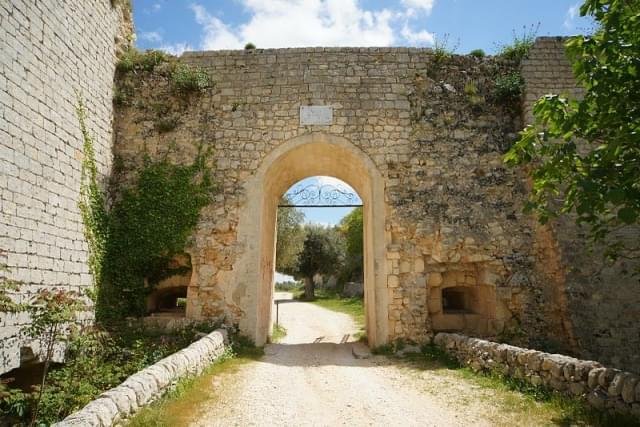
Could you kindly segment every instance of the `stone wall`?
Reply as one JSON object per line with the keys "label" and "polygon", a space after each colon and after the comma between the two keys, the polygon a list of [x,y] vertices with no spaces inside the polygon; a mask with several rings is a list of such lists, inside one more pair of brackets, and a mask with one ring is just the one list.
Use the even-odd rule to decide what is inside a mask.
{"label": "stone wall", "polygon": [[198,375],[219,358],[224,352],[227,339],[227,334],[225,330],[217,330],[175,353],[131,376],[121,384],[103,393],[80,410],[72,414],[53,426],[110,427],[134,415],[137,411],[160,397],[180,380],[188,376]]}
{"label": "stone wall", "polygon": [[525,380],[534,385],[547,387],[575,397],[585,398],[589,404],[598,409],[607,409],[626,414],[630,413],[640,418],[640,377],[631,373],[612,368],[608,368],[597,362],[578,359],[559,354],[554,354],[502,344],[457,334],[439,333],[434,337],[434,343],[463,364],[469,366],[476,371],[496,371],[505,375]]}
{"label": "stone wall", "polygon": [[[576,226],[572,216],[563,216],[548,226],[536,226],[536,265],[542,269],[548,286],[554,291],[556,302],[552,314],[563,323],[570,351],[583,358],[593,359],[640,373],[640,294],[639,279],[630,273],[639,266],[639,261],[621,260],[612,266],[604,266],[597,246],[591,251],[585,240],[586,231]],[[563,44],[567,40],[559,37],[543,37],[538,39],[528,58],[523,62],[522,73],[526,82],[525,100],[526,122],[532,122],[531,106],[540,97],[550,92],[580,99],[584,90],[577,85],[573,77],[570,63],[565,54]],[[633,242],[640,240],[640,229],[628,230],[626,238]]]}
{"label": "stone wall", "polygon": [[[194,269],[188,293],[187,315],[194,318],[221,317],[240,323],[256,309],[247,303],[252,297],[251,288],[241,280],[240,272],[250,268],[239,261],[249,246],[259,244],[260,234],[243,240],[238,238],[242,215],[249,202],[250,187],[265,158],[289,141],[307,135],[324,135],[322,139],[344,138],[369,161],[384,180],[383,263],[376,263],[376,277],[384,276],[388,339],[405,338],[423,342],[436,330],[463,330],[485,336],[524,329],[533,337],[549,337],[563,343],[566,335],[561,319],[554,315],[555,293],[539,291],[548,285],[543,275],[535,272],[535,221],[521,213],[527,187],[522,174],[504,167],[502,157],[520,129],[520,105],[495,97],[494,86],[496,76],[513,71],[516,65],[493,58],[452,57],[440,60],[428,49],[386,48],[316,48],[239,51],[197,52],[185,54],[179,61],[205,68],[216,82],[215,87],[201,94],[184,97],[174,92],[162,66],[154,72],[124,75],[117,84],[128,97],[126,104],[117,110],[115,152],[123,167],[117,180],[125,186],[146,153],[157,159],[169,152],[170,159],[184,164],[192,161],[200,143],[214,148],[215,177],[220,190],[212,205],[205,208],[189,249]],[[443,311],[442,288],[463,288],[481,309],[464,313]],[[308,104],[333,106],[333,124],[324,126],[300,126],[299,106]],[[167,117],[177,123],[175,129],[161,131],[156,124]]]}
{"label": "stone wall", "polygon": [[[86,288],[92,281],[87,268],[87,250],[78,206],[82,141],[75,110],[77,103],[76,91],[86,100],[89,128],[96,140],[96,153],[99,171],[103,175],[109,175],[111,166],[112,120],[112,88],[116,51],[128,43],[132,28],[130,12],[126,7],[112,7],[110,0],[95,1],[80,6],[77,0],[41,1],[16,0],[0,3],[0,252],[0,262],[8,265],[10,278],[24,281],[21,298],[44,287]],[[19,367],[21,348],[28,349],[31,345],[18,335],[18,326],[29,321],[25,316],[0,314],[0,373]]]}

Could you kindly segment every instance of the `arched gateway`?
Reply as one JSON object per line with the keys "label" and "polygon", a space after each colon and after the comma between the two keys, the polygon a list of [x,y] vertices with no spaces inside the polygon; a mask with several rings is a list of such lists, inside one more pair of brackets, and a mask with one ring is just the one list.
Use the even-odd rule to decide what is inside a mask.
{"label": "arched gateway", "polygon": [[310,133],[292,139],[282,144],[263,160],[256,174],[246,183],[248,204],[239,217],[238,230],[238,240],[251,242],[239,263],[241,267],[236,277],[238,282],[246,284],[248,298],[245,304],[246,316],[239,324],[242,330],[260,345],[265,343],[271,329],[274,268],[275,262],[276,215],[279,198],[294,183],[309,176],[328,175],[341,179],[353,187],[363,200],[364,220],[364,281],[367,337],[370,345],[375,346],[388,342],[387,301],[385,262],[385,235],[384,182],[380,173],[370,158],[347,139],[323,133]]}
{"label": "arched gateway", "polygon": [[[608,306],[619,308],[619,301],[630,301],[625,286],[613,286],[615,281],[591,281],[586,274],[572,273],[564,254],[571,254],[574,264],[591,265],[591,258],[577,249],[573,228],[563,226],[560,236],[551,227],[542,227],[521,212],[528,193],[522,172],[504,167],[502,158],[535,98],[551,90],[560,93],[576,89],[559,40],[540,39],[520,71],[527,82],[524,117],[518,107],[495,99],[495,72],[515,73],[514,64],[495,58],[451,57],[442,64],[430,50],[398,48],[329,48],[199,52],[185,53],[178,61],[205,69],[216,82],[213,88],[188,98],[178,97],[162,75],[126,75],[117,83],[132,99],[116,110],[114,153],[125,166],[118,177],[126,184],[147,155],[158,159],[172,146],[171,160],[189,165],[202,145],[212,149],[211,168],[218,191],[201,215],[187,248],[192,269],[183,280],[159,284],[157,290],[177,286],[187,289],[186,320],[218,319],[236,325],[259,345],[265,342],[270,332],[275,252],[276,211],[279,198],[293,183],[310,176],[329,175],[345,181],[358,192],[364,204],[366,328],[370,346],[397,340],[424,343],[437,331],[457,331],[478,336],[526,336],[530,342],[574,343],[573,334],[595,355],[618,358],[618,346],[600,345],[594,324],[625,332],[625,347],[637,346],[637,330],[628,326],[629,312],[613,320],[604,317],[600,299],[589,302],[565,289],[591,289],[594,296],[607,295]],[[175,119],[176,129],[161,131],[157,125]]]}

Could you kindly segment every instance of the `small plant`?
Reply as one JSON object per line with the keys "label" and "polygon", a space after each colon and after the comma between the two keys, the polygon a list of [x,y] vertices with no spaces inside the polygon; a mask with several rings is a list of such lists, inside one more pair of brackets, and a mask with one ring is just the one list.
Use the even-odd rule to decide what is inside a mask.
{"label": "small plant", "polygon": [[436,63],[441,63],[445,60],[453,56],[459,45],[459,40],[453,45],[449,45],[449,34],[445,33],[442,38],[436,37],[434,41],[434,46],[433,50],[434,54],[434,59]]}
{"label": "small plant", "polygon": [[[61,289],[42,289],[26,302],[21,304],[14,302],[9,293],[20,292],[21,282],[2,278],[0,284],[0,313],[9,313],[26,312],[30,318],[30,323],[20,331],[30,338],[39,342],[39,360],[43,362],[43,369],[35,395],[31,396],[8,388],[5,382],[0,383],[0,406],[8,407],[13,413],[21,417],[27,416],[27,407],[31,406],[30,422],[28,426],[34,426],[38,418],[38,412],[46,389],[49,370],[55,354],[69,339],[76,330],[77,315],[87,309],[84,298],[78,292]],[[8,272],[6,265],[1,264],[0,269],[3,274]]]}
{"label": "small plant", "polygon": [[129,48],[122,56],[122,57],[116,66],[116,70],[121,73],[140,71],[145,71],[149,72],[153,71],[155,67],[169,60],[169,55],[163,51],[150,49],[142,52],[134,48]]}
{"label": "small plant", "polygon": [[283,326],[279,324],[275,324],[277,325],[274,325],[272,334],[269,340],[273,343],[277,343],[281,341],[286,335],[287,333],[287,329]]}
{"label": "small plant", "polygon": [[473,82],[470,81],[465,84],[464,89],[465,94],[468,96],[469,103],[473,106],[476,106],[484,103],[484,97],[478,94],[478,89],[477,85]]}
{"label": "small plant", "polygon": [[[11,296],[19,291],[19,288],[22,284],[22,282],[6,278],[6,276],[9,272],[8,266],[4,263],[0,263],[0,313],[15,313],[21,311],[25,308],[22,304],[16,303]],[[5,251],[0,251],[0,255],[4,255]]]}
{"label": "small plant", "polygon": [[160,133],[164,133],[169,132],[175,129],[179,123],[177,117],[160,117],[154,121],[155,129]]}
{"label": "small plant", "polygon": [[540,23],[528,27],[524,26],[522,35],[520,36],[513,30],[513,41],[509,44],[499,46],[498,51],[498,55],[506,59],[518,62],[527,57],[529,51],[533,45],[539,29]]}
{"label": "small plant", "polygon": [[175,89],[179,92],[185,94],[204,91],[212,85],[211,79],[207,71],[199,67],[195,67],[185,64],[177,64],[171,74],[171,81]]}
{"label": "small plant", "polygon": [[126,92],[117,87],[114,87],[113,92],[113,102],[115,105],[122,106],[127,104],[128,100],[128,96]]}
{"label": "small plant", "polygon": [[47,376],[57,347],[65,343],[76,329],[77,315],[88,308],[78,292],[61,289],[52,290],[42,289],[26,309],[31,317],[31,323],[26,329],[26,335],[40,341],[40,351],[39,358],[43,361],[44,365],[40,384],[32,415],[30,426],[34,426],[38,416],[39,407],[47,384]]}
{"label": "small plant", "polygon": [[513,72],[496,77],[495,83],[494,94],[496,99],[502,101],[515,101],[521,96],[525,83],[524,79],[519,72]]}
{"label": "small plant", "polygon": [[256,49],[256,45],[250,42],[244,46],[245,51],[246,50],[252,50]]}
{"label": "small plant", "polygon": [[475,49],[471,51],[470,50],[469,55],[478,58],[482,58],[486,56],[486,54],[484,50],[482,49]]}

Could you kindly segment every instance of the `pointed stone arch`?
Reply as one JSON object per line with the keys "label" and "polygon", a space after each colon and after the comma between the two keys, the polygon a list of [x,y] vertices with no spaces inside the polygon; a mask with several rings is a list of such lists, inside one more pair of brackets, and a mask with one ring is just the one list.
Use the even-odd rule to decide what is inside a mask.
{"label": "pointed stone arch", "polygon": [[246,183],[247,203],[241,210],[238,226],[238,241],[245,245],[242,257],[237,264],[236,279],[240,289],[244,290],[242,305],[246,310],[246,315],[240,322],[240,330],[253,339],[257,345],[265,344],[272,326],[272,306],[275,257],[276,222],[278,200],[289,187],[300,180],[311,176],[324,175],[332,176],[345,182],[356,190],[363,201],[364,234],[364,274],[366,331],[370,346],[378,346],[387,342],[389,337],[386,274],[384,180],[374,163],[366,154],[345,138],[318,132],[306,134],[284,142],[265,157],[257,171]]}

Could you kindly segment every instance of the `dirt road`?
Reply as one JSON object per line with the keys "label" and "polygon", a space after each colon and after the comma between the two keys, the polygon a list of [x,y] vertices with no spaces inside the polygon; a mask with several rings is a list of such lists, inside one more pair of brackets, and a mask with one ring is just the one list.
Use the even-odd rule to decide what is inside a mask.
{"label": "dirt road", "polygon": [[362,426],[388,426],[392,425],[413,426],[435,426],[492,425],[486,420],[478,419],[472,410],[465,415],[445,404],[443,400],[417,387],[415,377],[407,374],[399,367],[391,365],[385,357],[374,357],[367,359],[357,359],[352,355],[353,335],[358,329],[348,315],[333,312],[309,303],[292,302],[280,304],[280,321],[289,332],[281,344],[269,344],[265,350],[266,354],[261,360],[243,367],[237,372],[222,376],[214,386],[220,388],[219,399],[209,405],[199,414],[194,426],[260,426],[291,425],[334,426],[339,425]]}

